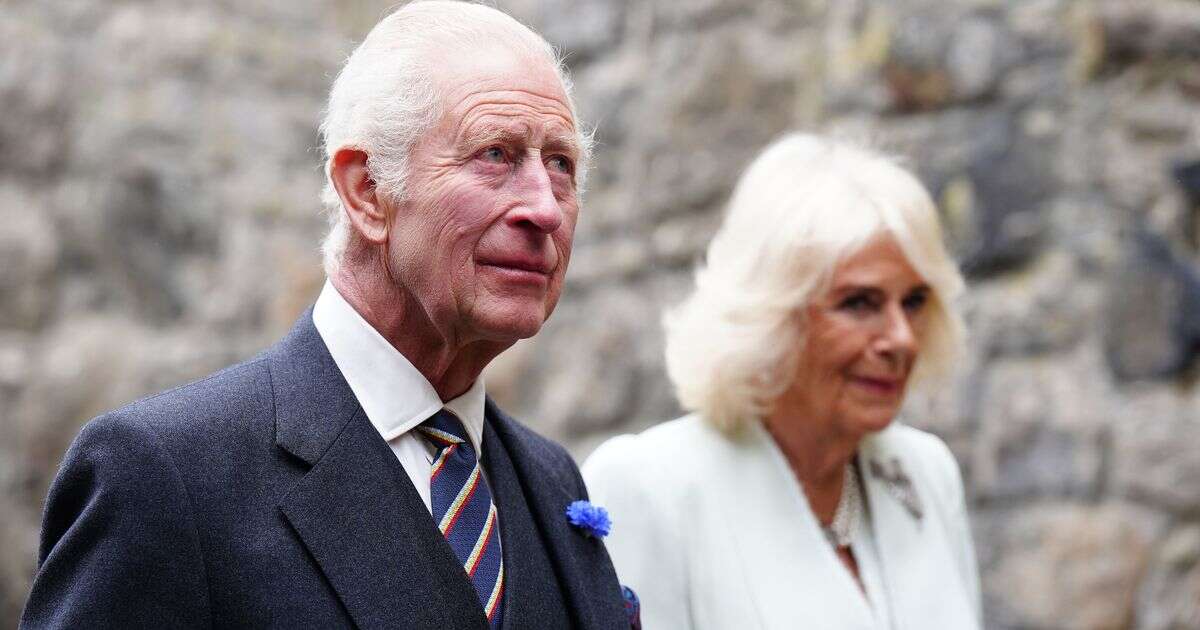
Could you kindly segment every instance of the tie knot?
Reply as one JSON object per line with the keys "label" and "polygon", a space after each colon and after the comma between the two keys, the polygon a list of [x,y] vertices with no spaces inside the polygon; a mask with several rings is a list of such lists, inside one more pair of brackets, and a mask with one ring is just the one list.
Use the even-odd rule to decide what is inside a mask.
{"label": "tie knot", "polygon": [[417,427],[417,429],[440,449],[455,444],[467,442],[467,433],[464,425],[454,414],[443,408]]}

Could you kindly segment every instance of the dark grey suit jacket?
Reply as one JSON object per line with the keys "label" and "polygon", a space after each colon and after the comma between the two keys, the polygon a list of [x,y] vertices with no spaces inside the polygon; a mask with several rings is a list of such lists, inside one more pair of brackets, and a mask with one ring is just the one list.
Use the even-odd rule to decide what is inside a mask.
{"label": "dark grey suit jacket", "polygon": [[[396,628],[487,629],[487,624],[472,586],[393,453],[368,420],[313,325],[309,311],[284,340],[260,356],[193,383],[137,402],[88,422],[68,452],[48,496],[43,525],[38,573],[21,621],[21,628]],[[578,469],[565,450],[508,417],[488,401],[482,457],[500,515],[506,578],[504,628],[629,628],[616,575],[602,544],[571,527],[563,514],[569,502],[587,497]]]}

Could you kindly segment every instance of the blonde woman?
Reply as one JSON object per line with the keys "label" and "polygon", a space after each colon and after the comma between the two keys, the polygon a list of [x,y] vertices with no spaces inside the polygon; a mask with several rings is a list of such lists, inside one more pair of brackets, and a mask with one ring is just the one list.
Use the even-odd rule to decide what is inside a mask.
{"label": "blonde woman", "polygon": [[646,628],[971,629],[980,625],[979,587],[960,474],[951,453],[938,438],[895,421],[907,392],[946,371],[960,346],[963,327],[953,305],[964,281],[943,245],[936,208],[918,180],[882,154],[807,135],[790,135],[766,149],[743,174],[697,278],[694,292],[666,317],[666,365],[681,404],[692,415],[601,444],[582,469],[594,502],[607,506],[615,526],[606,542],[622,582],[638,591]]}

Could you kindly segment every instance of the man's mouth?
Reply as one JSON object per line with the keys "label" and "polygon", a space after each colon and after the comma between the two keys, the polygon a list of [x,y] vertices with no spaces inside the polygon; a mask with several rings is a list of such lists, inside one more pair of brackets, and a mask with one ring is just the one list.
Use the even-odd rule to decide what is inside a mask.
{"label": "man's mouth", "polygon": [[539,258],[510,258],[506,259],[496,259],[480,261],[480,264],[486,266],[504,268],[537,273],[548,275],[552,270],[552,265],[543,259]]}
{"label": "man's mouth", "polygon": [[488,259],[477,261],[480,266],[488,268],[510,280],[520,282],[541,284],[547,282],[553,270],[553,266],[546,258],[536,257],[505,257],[501,258]]}

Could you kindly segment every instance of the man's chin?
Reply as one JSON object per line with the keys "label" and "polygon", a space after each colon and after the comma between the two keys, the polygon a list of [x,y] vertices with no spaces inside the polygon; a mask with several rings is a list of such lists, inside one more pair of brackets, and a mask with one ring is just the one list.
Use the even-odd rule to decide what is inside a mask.
{"label": "man's chin", "polygon": [[540,306],[535,309],[528,308],[512,309],[491,313],[477,321],[477,327],[482,337],[491,341],[511,344],[517,341],[535,336],[541,329],[545,320],[545,310]]}

